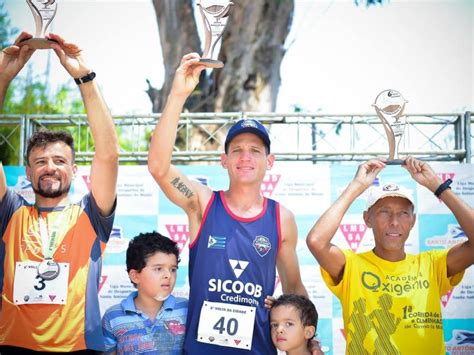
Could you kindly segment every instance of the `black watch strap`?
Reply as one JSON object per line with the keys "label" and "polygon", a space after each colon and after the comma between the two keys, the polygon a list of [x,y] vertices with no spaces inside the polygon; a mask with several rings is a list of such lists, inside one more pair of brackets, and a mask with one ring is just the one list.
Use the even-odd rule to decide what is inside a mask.
{"label": "black watch strap", "polygon": [[448,178],[448,179],[441,184],[434,193],[436,197],[438,197],[439,198],[442,193],[447,189],[449,188],[453,181],[451,181],[453,180]]}
{"label": "black watch strap", "polygon": [[75,81],[77,85],[82,85],[80,84],[86,83],[92,80],[96,77],[96,73],[92,71],[86,75],[80,78],[74,78],[74,82]]}

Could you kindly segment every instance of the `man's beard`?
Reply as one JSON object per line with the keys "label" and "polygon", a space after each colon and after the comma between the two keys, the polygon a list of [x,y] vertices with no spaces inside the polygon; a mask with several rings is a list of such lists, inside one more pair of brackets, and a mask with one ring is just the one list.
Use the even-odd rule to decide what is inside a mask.
{"label": "man's beard", "polygon": [[68,193],[69,193],[71,185],[72,184],[69,184],[63,188],[62,184],[60,184],[59,188],[55,190],[51,189],[52,188],[47,189],[43,189],[41,186],[40,182],[38,180],[38,188],[35,188],[32,184],[32,188],[34,192],[42,197],[49,198],[56,198]]}

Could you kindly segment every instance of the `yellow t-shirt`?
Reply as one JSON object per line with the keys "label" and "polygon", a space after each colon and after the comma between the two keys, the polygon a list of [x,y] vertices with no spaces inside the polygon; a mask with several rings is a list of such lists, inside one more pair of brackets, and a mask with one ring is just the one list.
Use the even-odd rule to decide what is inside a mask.
{"label": "yellow t-shirt", "polygon": [[321,267],[323,279],[332,292],[339,298],[342,304],[345,334],[347,343],[346,354],[445,354],[440,298],[463,279],[464,271],[448,278],[446,262],[447,250],[434,250],[414,255],[407,255],[403,261],[391,262],[377,257],[372,251],[356,254],[348,250],[344,250],[346,261],[342,280],[336,286],[330,275]]}

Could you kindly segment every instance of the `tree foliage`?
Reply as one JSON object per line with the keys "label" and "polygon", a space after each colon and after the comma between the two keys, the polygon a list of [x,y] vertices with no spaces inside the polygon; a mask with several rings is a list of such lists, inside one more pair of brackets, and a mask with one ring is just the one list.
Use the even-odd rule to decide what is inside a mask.
{"label": "tree foliage", "polygon": [[[26,75],[20,75],[12,81],[7,91],[3,107],[2,113],[6,115],[47,114],[82,114],[85,112],[82,101],[78,95],[77,89],[73,89],[68,85],[61,85],[53,94],[48,94],[48,90],[46,84],[33,75],[32,65],[29,65],[22,71],[26,71]],[[21,132],[17,124],[7,123],[13,121],[7,117],[2,123],[0,119],[0,155],[1,159],[4,164],[18,164],[19,146]],[[4,8],[4,2],[0,2],[0,48],[3,49],[12,43],[15,36],[19,32],[17,28],[12,27],[8,14]],[[61,128],[48,127],[54,129],[59,129]]]}
{"label": "tree foliage", "polygon": [[[228,23],[223,36],[219,57],[225,64],[224,68],[203,74],[196,91],[185,105],[187,110],[200,112],[271,111],[275,110],[280,82],[280,67],[286,51],[285,42],[291,28],[294,10],[294,0],[236,0],[231,10]],[[174,73],[183,55],[193,51],[200,51],[201,45],[197,27],[203,27],[199,13],[195,15],[196,5],[194,0],[153,0],[159,30],[165,73],[165,80],[161,89],[154,88],[149,84],[148,93],[153,105],[153,112],[161,112],[169,92]],[[386,0],[353,0],[356,6],[364,5],[369,6],[383,4]]]}
{"label": "tree foliage", "polygon": [[[82,101],[78,97],[76,91],[72,89],[67,85],[61,85],[53,95],[48,95],[46,85],[37,80],[32,81],[27,78],[16,78],[7,92],[4,104],[4,109],[3,113],[7,115],[6,121],[12,121],[8,116],[9,115],[52,114],[81,114],[85,113]],[[16,124],[2,124],[0,119],[0,155],[4,164],[14,165],[19,164],[19,144],[21,131]],[[62,127],[48,126],[49,129],[65,129]]]}
{"label": "tree foliage", "polygon": [[[240,0],[234,2],[222,42],[219,58],[225,62],[225,68],[209,73],[203,73],[198,88],[192,97],[188,100],[186,108],[191,111],[272,111],[275,107],[280,81],[279,68],[285,52],[284,44],[292,23],[294,8],[294,0]],[[197,26],[203,26],[199,15],[197,24],[195,16],[195,3],[191,0],[176,0],[172,2],[164,0],[153,0],[160,34],[160,42],[163,54],[165,71],[165,83],[160,90],[150,87],[148,92],[152,101],[154,112],[160,112],[168,95],[174,72],[184,54],[193,51],[200,51],[201,43],[198,34]]]}
{"label": "tree foliage", "polygon": [[11,22],[6,11],[4,7],[5,5],[4,0],[0,1],[0,48],[4,48],[8,45],[8,41],[14,36],[18,33],[18,29],[14,27],[11,26]]}
{"label": "tree foliage", "polygon": [[[219,57],[225,64],[223,69],[203,72],[198,86],[186,103],[185,109],[192,112],[238,112],[243,111],[270,112],[275,110],[280,83],[280,67],[286,51],[285,42],[291,28],[295,4],[293,0],[235,0],[229,18],[222,40]],[[196,5],[194,0],[153,0],[159,31],[165,71],[165,80],[163,86],[159,89],[152,87],[150,83],[148,92],[153,108],[153,112],[161,112],[167,98],[175,71],[183,55],[187,53],[200,50],[201,46],[197,28],[203,25],[199,16],[195,16]],[[213,125],[202,127],[209,132],[214,132],[217,140],[213,145],[206,144],[208,149],[219,149],[218,141],[223,141],[223,136],[227,133]],[[192,133],[191,149],[198,149],[209,137],[198,130]],[[355,5],[370,5],[382,4],[385,0],[354,0]],[[178,133],[177,144],[181,138]]]}
{"label": "tree foliage", "polygon": [[372,5],[382,4],[389,0],[354,0],[354,2],[357,6],[361,5],[365,5],[364,4],[368,7]]}

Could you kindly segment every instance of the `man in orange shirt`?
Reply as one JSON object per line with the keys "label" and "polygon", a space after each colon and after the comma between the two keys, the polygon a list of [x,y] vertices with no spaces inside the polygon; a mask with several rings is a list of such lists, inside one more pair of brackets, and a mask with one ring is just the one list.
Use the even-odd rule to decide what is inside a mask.
{"label": "man in orange shirt", "polygon": [[[95,143],[95,152],[91,169],[91,191],[78,202],[69,201],[69,190],[77,170],[72,136],[66,132],[43,130],[34,133],[29,139],[26,156],[26,174],[35,194],[35,201],[32,206],[7,186],[3,167],[0,162],[0,283],[2,293],[0,319],[0,353],[69,352],[93,353],[103,350],[104,345],[101,327],[98,299],[98,282],[100,275],[102,255],[113,224],[116,199],[116,184],[118,168],[118,141],[113,121],[94,80],[95,75],[85,63],[77,46],[67,42],[58,35],[50,34],[51,46],[63,66],[79,86],[87,114],[89,124]],[[27,33],[23,33],[16,39],[15,44],[3,50],[0,56],[0,106],[2,106],[8,86],[30,58],[34,51],[26,45],[21,46],[21,41],[33,37]]]}

